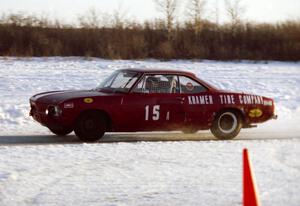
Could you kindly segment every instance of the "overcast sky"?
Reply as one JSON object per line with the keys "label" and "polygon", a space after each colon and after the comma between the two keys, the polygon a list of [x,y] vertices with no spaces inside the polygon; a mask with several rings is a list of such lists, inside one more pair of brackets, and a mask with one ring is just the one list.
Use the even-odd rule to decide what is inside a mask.
{"label": "overcast sky", "polygon": [[[62,20],[66,23],[76,23],[78,16],[85,13],[88,9],[92,7],[100,11],[107,13],[113,13],[115,9],[121,8],[121,10],[126,11],[127,17],[141,22],[147,19],[150,20],[160,17],[160,15],[157,11],[153,0],[0,0],[0,13],[25,12],[31,14],[42,15],[46,15],[52,19],[57,19]],[[242,0],[242,4],[246,7],[246,11],[244,14],[244,19],[251,21],[264,22],[275,22],[294,19],[300,20],[300,0]],[[220,15],[220,21],[223,22],[227,20],[227,18],[224,12],[224,0],[211,0],[206,0],[207,4],[206,3],[205,17],[212,20],[216,18],[213,12],[217,1],[219,6]],[[181,10],[179,13],[179,20],[184,14],[184,9],[189,1],[190,0],[179,0],[181,6]]]}

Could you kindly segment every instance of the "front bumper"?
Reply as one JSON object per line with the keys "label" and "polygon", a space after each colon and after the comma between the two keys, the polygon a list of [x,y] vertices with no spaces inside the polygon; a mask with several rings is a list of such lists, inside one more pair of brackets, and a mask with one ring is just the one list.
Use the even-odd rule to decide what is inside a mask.
{"label": "front bumper", "polygon": [[49,128],[52,128],[58,126],[70,126],[70,123],[65,117],[61,116],[53,116],[48,114],[44,111],[40,111],[34,107],[31,107],[31,109],[29,115],[30,116],[32,116],[34,120],[40,123],[40,124]]}

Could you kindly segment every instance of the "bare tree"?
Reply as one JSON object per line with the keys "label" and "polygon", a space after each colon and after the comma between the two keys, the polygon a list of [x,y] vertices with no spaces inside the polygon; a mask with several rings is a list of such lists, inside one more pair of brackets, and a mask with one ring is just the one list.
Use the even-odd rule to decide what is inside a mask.
{"label": "bare tree", "polygon": [[215,16],[215,24],[218,25],[219,25],[219,13],[220,15],[219,6],[219,0],[215,0],[215,6],[213,12]]}
{"label": "bare tree", "polygon": [[230,19],[230,21],[232,28],[234,28],[239,24],[241,23],[242,16],[246,9],[245,8],[241,3],[242,0],[225,0],[226,12]]}
{"label": "bare tree", "polygon": [[41,15],[38,17],[28,14],[20,12],[16,13],[12,13],[7,15],[3,14],[0,20],[1,23],[3,23],[18,26],[38,27],[44,27],[42,28],[51,27],[51,22],[46,14]]}
{"label": "bare tree", "polygon": [[100,16],[100,12],[97,12],[95,8],[91,8],[86,12],[87,13],[78,17],[79,23],[80,26],[84,28],[100,28],[101,26],[101,21],[99,17]]}
{"label": "bare tree", "polygon": [[46,13],[42,13],[36,18],[33,16],[28,18],[29,20],[32,19],[36,21],[39,27],[45,27],[43,28],[50,27],[51,27],[51,23],[52,24],[50,20],[49,19],[49,15]]}
{"label": "bare tree", "polygon": [[113,22],[113,27],[119,28],[123,28],[125,26],[126,20],[125,21],[127,14],[127,10],[124,9],[122,5],[123,4],[120,4],[117,9],[114,10],[112,22]]}
{"label": "bare tree", "polygon": [[204,0],[191,0],[188,5],[187,8],[187,13],[188,17],[192,20],[194,29],[196,35],[201,31],[202,27],[202,22],[204,10],[204,8],[206,1]]}
{"label": "bare tree", "polygon": [[163,14],[165,19],[165,22],[167,26],[168,34],[168,39],[172,38],[171,37],[171,33],[174,23],[174,21],[177,9],[178,9],[178,4],[177,0],[154,0],[157,6],[157,10]]}
{"label": "bare tree", "polygon": [[24,26],[24,20],[25,16],[24,14],[19,12],[20,13],[15,13],[9,14],[6,18],[6,23],[17,26]]}

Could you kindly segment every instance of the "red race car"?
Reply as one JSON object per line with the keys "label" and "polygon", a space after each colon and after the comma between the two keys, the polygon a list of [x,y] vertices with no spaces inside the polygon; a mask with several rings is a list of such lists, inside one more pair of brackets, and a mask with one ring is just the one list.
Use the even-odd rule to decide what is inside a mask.
{"label": "red race car", "polygon": [[250,128],[258,124],[277,117],[274,113],[274,103],[272,99],[256,95],[229,92],[220,90],[201,80],[191,73],[182,71],[160,70],[125,69],[116,71],[102,82],[97,88],[91,90],[75,91],[54,91],[37,94],[30,98],[31,109],[30,114],[34,119],[50,129],[54,133],[58,135],[67,135],[73,131],[82,141],[91,142],[99,140],[107,132],[165,131],[179,130],[188,133],[194,133],[200,130],[210,129],[214,136],[222,140],[231,139],[237,136],[242,128]]}

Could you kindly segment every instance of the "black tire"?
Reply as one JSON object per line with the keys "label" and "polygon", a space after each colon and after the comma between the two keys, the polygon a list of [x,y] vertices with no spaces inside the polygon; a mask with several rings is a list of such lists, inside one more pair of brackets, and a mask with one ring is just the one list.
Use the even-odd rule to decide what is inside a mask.
{"label": "black tire", "polygon": [[98,112],[92,111],[88,111],[79,116],[80,117],[76,120],[75,125],[74,131],[77,137],[84,142],[93,142],[97,141],[102,138],[107,129],[107,121],[106,117],[102,114]]}
{"label": "black tire", "polygon": [[62,127],[50,127],[49,130],[53,133],[58,136],[65,136],[69,134],[73,131],[73,129]]}
{"label": "black tire", "polygon": [[230,110],[225,110],[227,111],[220,112],[216,117],[213,122],[213,124],[210,130],[215,137],[221,140],[229,140],[235,138],[239,133],[242,127],[242,116],[239,112]]}

